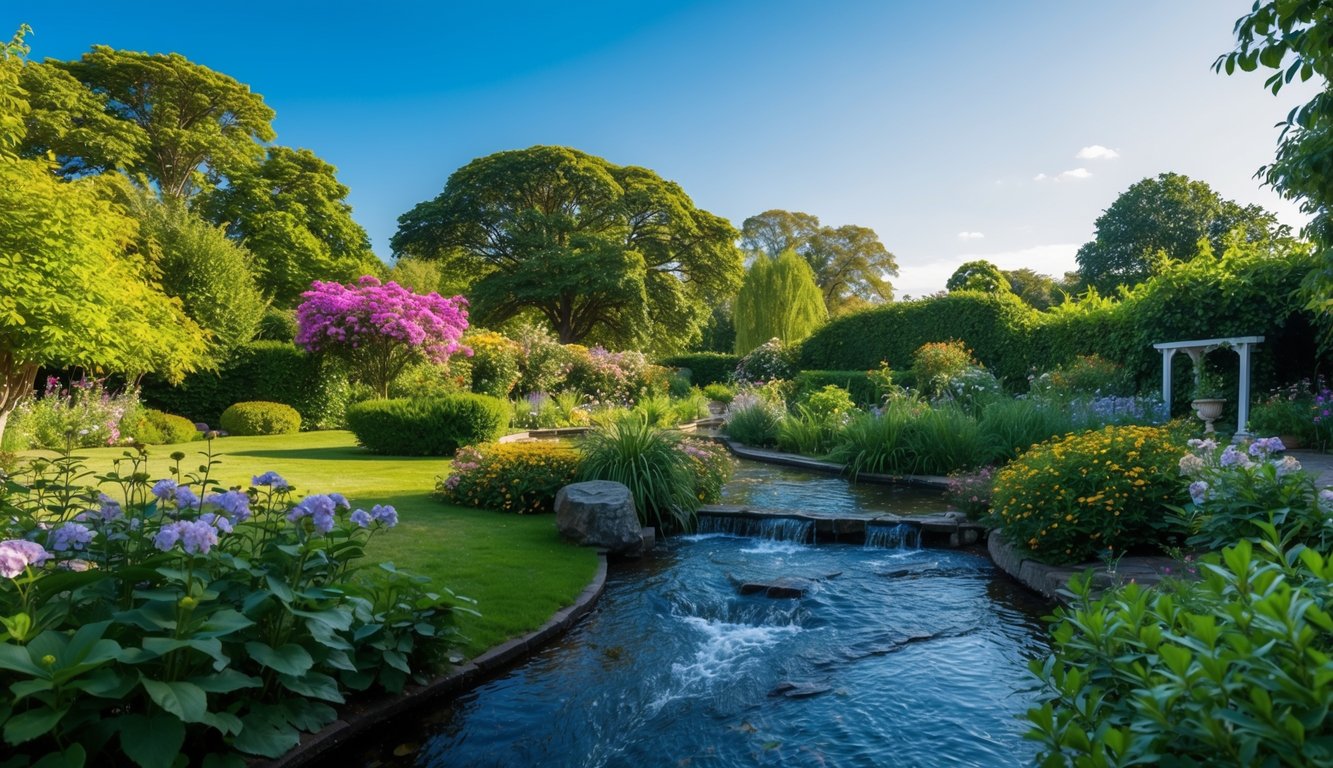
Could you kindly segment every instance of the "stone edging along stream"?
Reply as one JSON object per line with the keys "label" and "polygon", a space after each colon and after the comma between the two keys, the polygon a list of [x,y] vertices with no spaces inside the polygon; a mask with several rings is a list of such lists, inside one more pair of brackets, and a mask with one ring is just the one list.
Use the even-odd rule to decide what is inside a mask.
{"label": "stone edging along stream", "polygon": [[303,734],[299,744],[279,758],[252,762],[253,768],[297,768],[311,764],[351,740],[364,735],[375,725],[446,695],[454,695],[475,688],[509,666],[534,653],[565,633],[591,609],[604,591],[607,572],[606,554],[599,554],[599,563],[593,579],[570,606],[560,609],[541,627],[526,635],[512,639],[490,649],[458,667],[448,674],[422,685],[408,685],[401,694],[346,706],[335,721],[318,732]]}

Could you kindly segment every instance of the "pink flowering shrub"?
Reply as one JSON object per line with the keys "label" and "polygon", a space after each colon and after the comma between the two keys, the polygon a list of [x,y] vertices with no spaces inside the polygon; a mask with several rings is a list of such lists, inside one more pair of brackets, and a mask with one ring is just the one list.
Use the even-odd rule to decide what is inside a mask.
{"label": "pink flowering shrub", "polygon": [[442,364],[455,352],[467,350],[458,343],[468,326],[467,301],[461,296],[445,298],[433,293],[425,295],[416,294],[394,282],[382,283],[374,276],[362,276],[353,287],[331,282],[314,281],[311,290],[302,294],[304,300],[297,310],[298,331],[294,343],[308,351],[329,353],[347,360],[358,379],[372,387],[380,397],[387,397],[389,384],[411,363],[426,360]]}
{"label": "pink flowering shrub", "polygon": [[137,390],[130,388],[116,394],[105,388],[101,380],[79,379],[64,387],[59,377],[49,376],[40,398],[22,402],[15,411],[6,434],[6,443],[17,449],[40,448],[59,450],[68,443],[76,447],[91,447],[113,445],[121,440],[122,419],[136,417],[142,409]]}

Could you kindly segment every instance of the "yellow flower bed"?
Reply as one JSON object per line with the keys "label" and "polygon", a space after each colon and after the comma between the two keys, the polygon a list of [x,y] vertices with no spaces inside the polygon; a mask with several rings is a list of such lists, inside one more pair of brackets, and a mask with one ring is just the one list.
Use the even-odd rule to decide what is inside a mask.
{"label": "yellow flower bed", "polygon": [[451,475],[437,481],[437,493],[449,501],[464,505],[523,514],[552,512],[556,493],[560,488],[575,481],[578,473],[580,457],[577,451],[567,443],[544,441],[484,444],[460,448],[454,457]]}
{"label": "yellow flower bed", "polygon": [[1037,559],[1056,564],[1088,562],[1100,556],[1114,557],[1130,549],[1157,548],[1169,532],[1163,513],[1167,504],[1179,503],[1185,487],[1178,473],[1178,461],[1188,452],[1165,427],[1109,426],[1099,430],[1067,435],[1032,447],[996,475],[990,523],[999,528],[1011,543],[1030,552]]}

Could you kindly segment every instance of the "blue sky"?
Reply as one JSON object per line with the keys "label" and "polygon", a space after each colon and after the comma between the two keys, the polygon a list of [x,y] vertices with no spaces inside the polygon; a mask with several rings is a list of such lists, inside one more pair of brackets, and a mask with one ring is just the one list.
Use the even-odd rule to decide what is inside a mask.
{"label": "blue sky", "polygon": [[1277,122],[1310,90],[1268,95],[1258,74],[1228,77],[1211,72],[1212,60],[1232,47],[1232,23],[1250,7],[1250,0],[1119,0],[1115,2],[712,2],[264,2],[30,2],[0,4],[0,28],[31,24],[33,57],[75,58],[94,44],[154,52],[177,52],[248,84],[277,111],[278,143],[310,149],[338,167],[356,214],[384,258],[399,215],[439,192],[450,172],[479,155],[537,144],[570,145],[617,163],[643,165],[681,184],[698,205],[735,222],[772,207],[806,211],[829,223],[870,225],[899,260],[899,295],[938,291],[957,264],[976,257],[1058,275],[1073,266],[1073,252],[1092,235],[1094,220],[1126,187],[1144,177],[1171,170],[1206,181],[1226,197],[1271,208],[1289,225],[1304,223],[1296,208],[1262,187],[1252,174],[1273,156]]}

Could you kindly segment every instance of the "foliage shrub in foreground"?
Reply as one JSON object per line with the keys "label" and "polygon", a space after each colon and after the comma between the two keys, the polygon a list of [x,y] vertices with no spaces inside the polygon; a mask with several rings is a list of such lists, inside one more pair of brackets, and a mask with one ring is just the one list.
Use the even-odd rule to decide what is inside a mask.
{"label": "foliage shrub in foreground", "polygon": [[281,403],[262,401],[247,401],[233,404],[222,413],[219,424],[220,428],[230,434],[241,436],[293,434],[299,431],[301,424],[300,414],[291,406]]}
{"label": "foliage shrub in foreground", "polygon": [[1166,583],[1149,590],[1130,583],[1093,600],[1088,578],[1071,579],[1073,606],[1057,610],[1051,657],[1030,663],[1047,701],[1028,712],[1029,736],[1042,746],[1038,761],[1043,766],[1215,765],[1310,766],[1333,764],[1333,679],[1329,661],[1333,651],[1333,560],[1308,547],[1284,548],[1279,534],[1269,525],[1257,547],[1246,540],[1204,559],[1200,581]]}
{"label": "foliage shrub in foreground", "polygon": [[979,366],[971,351],[962,341],[950,340],[941,342],[932,342],[921,345],[912,355],[912,374],[918,388],[929,398],[933,399],[942,395],[949,381],[969,367]]}
{"label": "foliage shrub in foreground", "polygon": [[301,733],[329,725],[348,692],[377,688],[393,692],[441,667],[454,636],[449,605],[423,588],[423,581],[385,565],[367,570],[360,562],[367,540],[398,522],[392,506],[354,510],[339,494],[298,494],[273,471],[254,477],[248,489],[225,489],[210,476],[218,462],[206,451],[199,474],[181,475],[179,452],[173,478],[150,483],[142,453],[127,455],[97,486],[80,485],[90,475],[68,452],[8,481],[0,488],[0,679],[6,695],[0,702],[7,765],[124,765],[163,768],[181,764],[180,754],[205,765],[242,766],[240,754],[277,757],[296,745]]}
{"label": "foliage shrub in foreground", "polygon": [[462,446],[495,440],[508,425],[511,409],[506,401],[483,395],[459,394],[436,398],[372,400],[354,404],[347,409],[347,421],[359,444],[376,453],[392,455],[420,455],[449,456]]}
{"label": "foliage shrub in foreground", "polygon": [[460,447],[453,457],[450,476],[437,480],[436,489],[438,495],[451,502],[475,507],[522,514],[552,512],[555,497],[560,488],[577,481],[581,456],[570,444],[553,441],[509,442]]}
{"label": "foliage shrub in foreground", "polygon": [[1059,564],[1087,562],[1108,551],[1114,556],[1127,551],[1165,545],[1167,505],[1178,502],[1184,486],[1178,475],[1179,461],[1186,452],[1167,428],[1127,426],[1111,426],[1095,431],[1069,435],[1035,446],[1000,470],[995,480],[990,521],[1013,546],[1044,562]]}
{"label": "foliage shrub in foreground", "polygon": [[596,428],[578,443],[583,457],[580,480],[607,480],[622,483],[630,489],[642,524],[666,533],[692,530],[699,502],[694,469],[688,456],[681,450],[679,434],[654,427],[637,415],[628,415]]}
{"label": "foliage shrub in foreground", "polygon": [[519,344],[492,330],[468,334],[463,340],[473,352],[470,359],[471,381],[471,392],[506,399],[521,379],[520,360],[523,352]]}
{"label": "foliage shrub in foreground", "polygon": [[1122,365],[1096,354],[1078,356],[1073,360],[1044,373],[1030,381],[1030,390],[1033,395],[1048,399],[1067,399],[1085,396],[1114,395],[1123,396],[1131,394],[1128,378]]}

